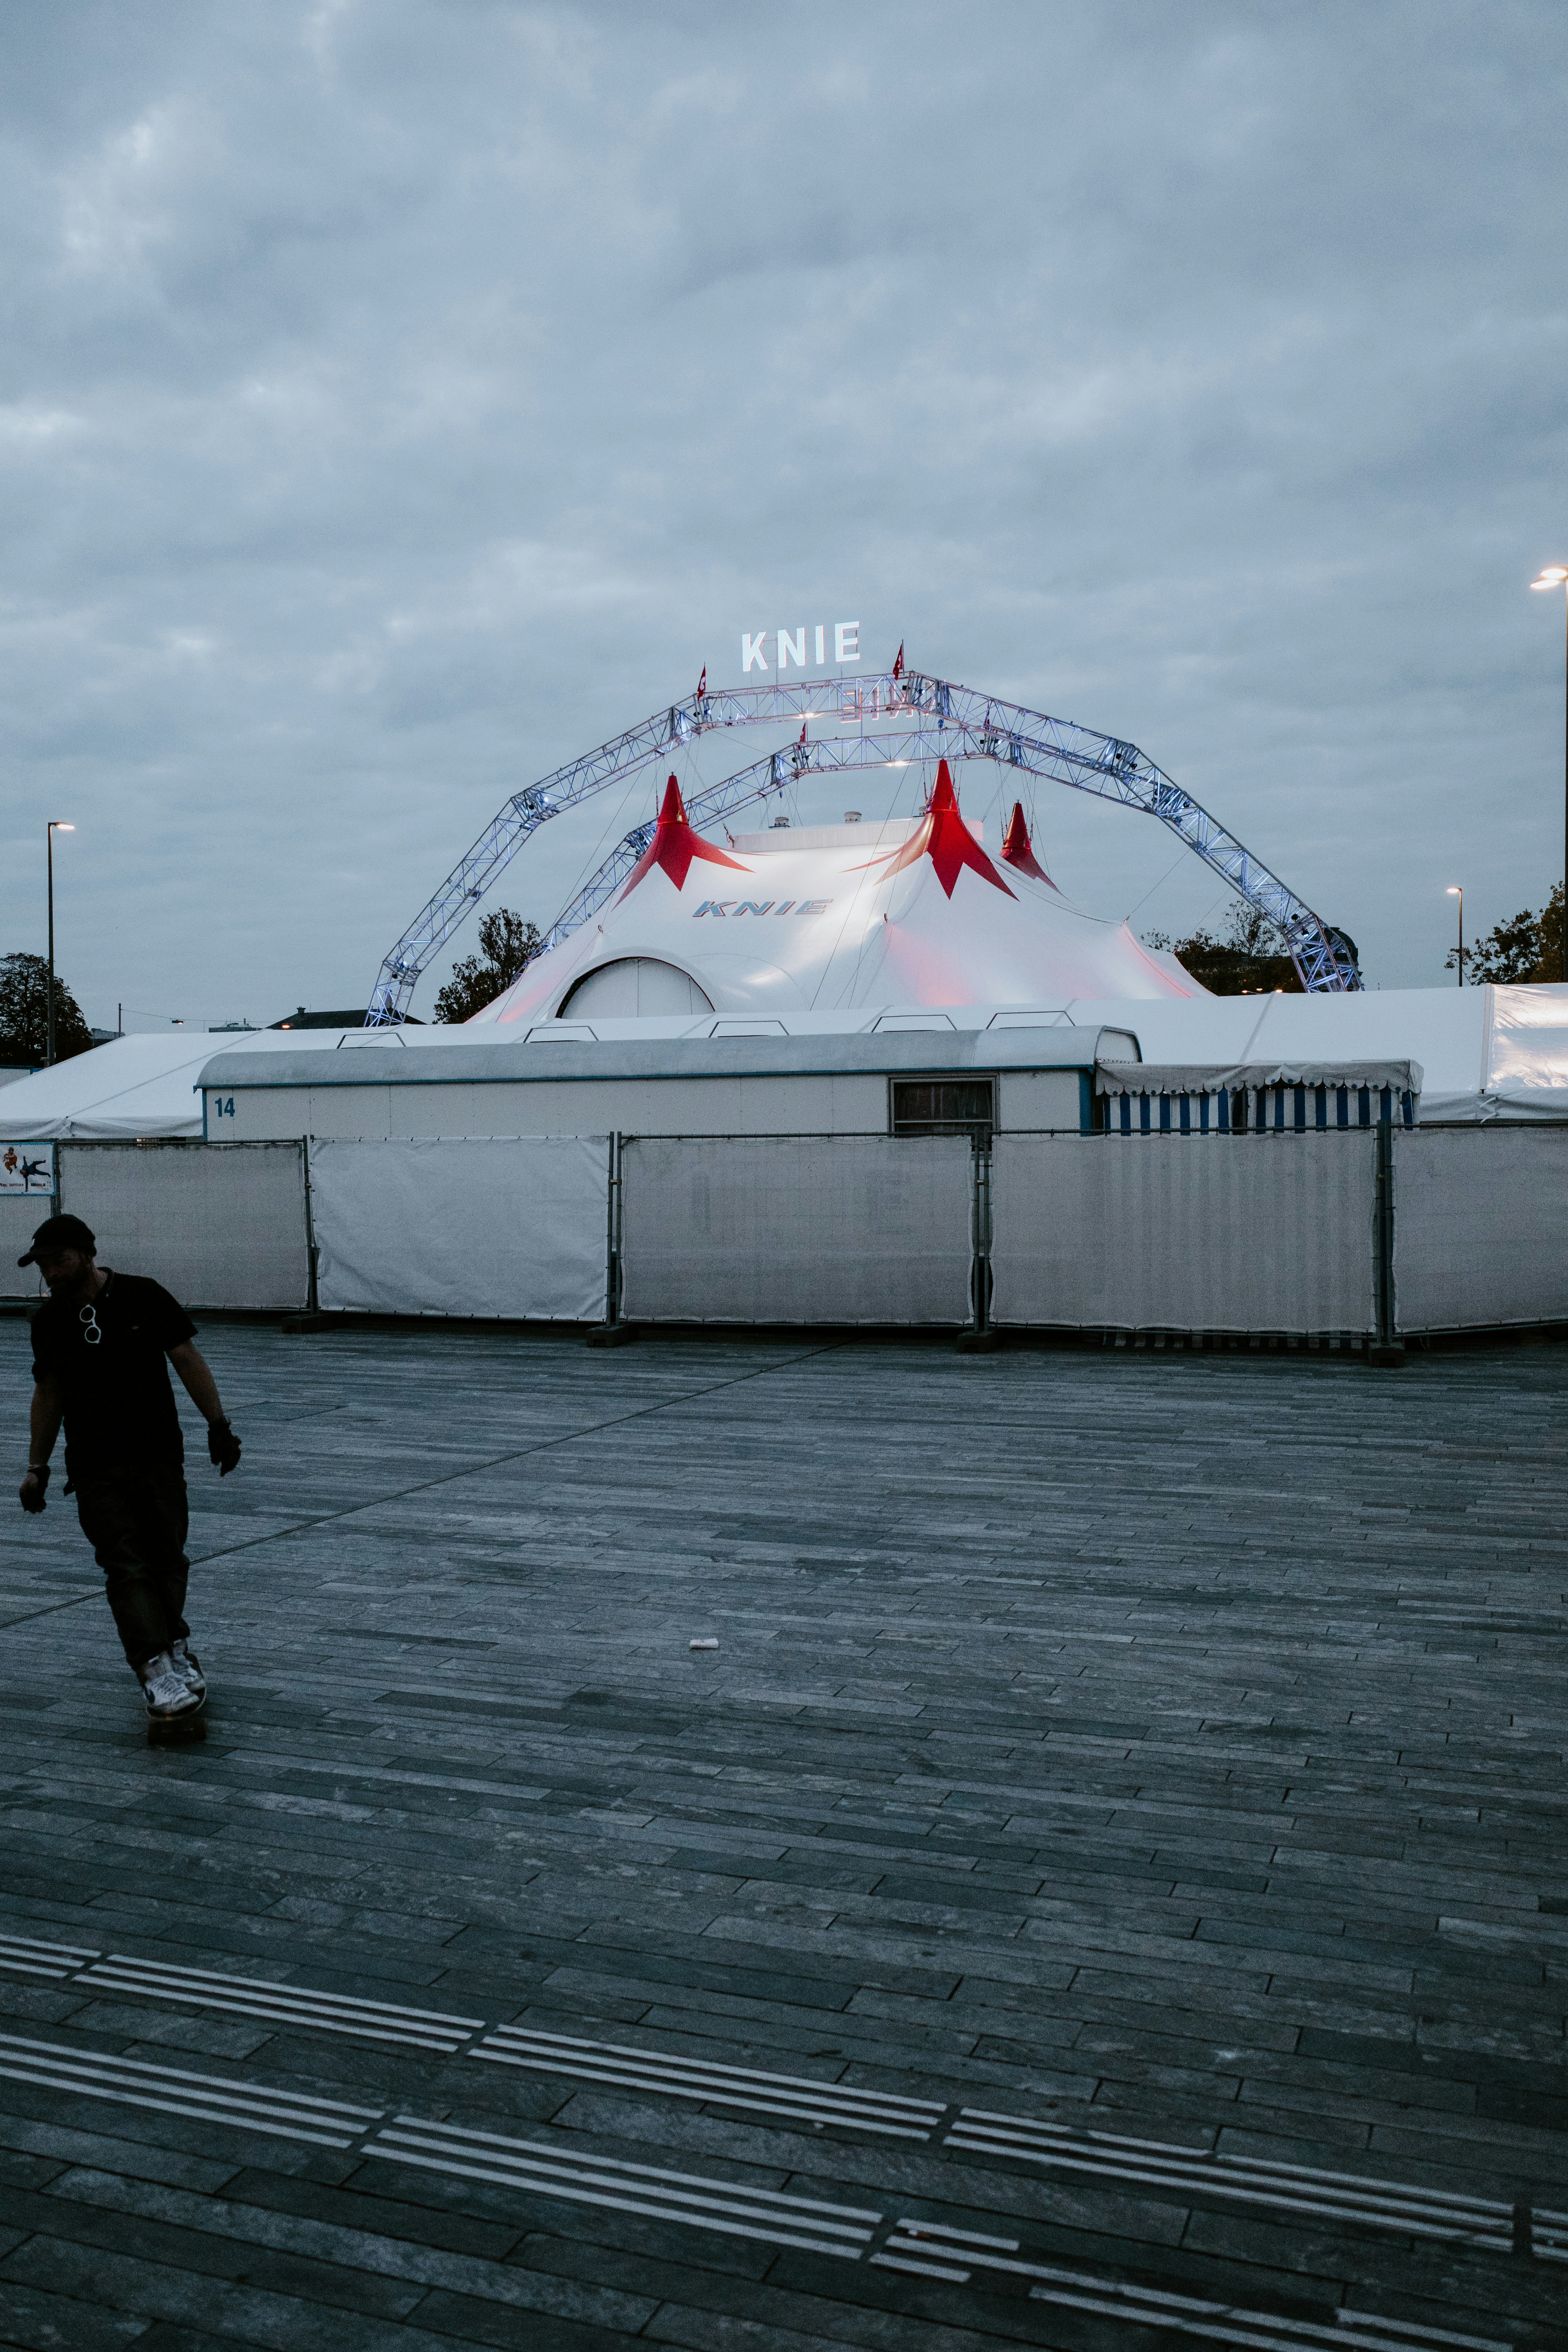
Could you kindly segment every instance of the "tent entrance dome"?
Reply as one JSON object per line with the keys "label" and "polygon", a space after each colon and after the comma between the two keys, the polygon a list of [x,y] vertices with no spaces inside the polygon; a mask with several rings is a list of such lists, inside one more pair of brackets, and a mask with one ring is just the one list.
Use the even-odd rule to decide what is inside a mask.
{"label": "tent entrance dome", "polygon": [[558,1017],[595,1014],[605,1017],[675,1015],[714,1010],[710,999],[692,977],[670,962],[650,958],[634,957],[616,960],[595,968],[575,983],[561,1004]]}

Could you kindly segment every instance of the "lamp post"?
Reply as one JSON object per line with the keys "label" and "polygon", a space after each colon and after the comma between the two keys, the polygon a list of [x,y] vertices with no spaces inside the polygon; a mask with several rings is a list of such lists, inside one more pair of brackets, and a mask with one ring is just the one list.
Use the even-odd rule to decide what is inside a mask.
{"label": "lamp post", "polygon": [[[1568,983],[1568,654],[1565,655],[1564,754],[1564,911],[1562,958],[1562,979]],[[1568,583],[1568,566],[1551,565],[1543,568],[1538,578],[1530,583],[1532,590],[1542,591],[1564,587]]]}
{"label": "lamp post", "polygon": [[1464,982],[1463,892],[1462,886],[1448,886],[1447,895],[1456,896],[1458,901],[1458,984],[1462,988]]}
{"label": "lamp post", "polygon": [[47,1045],[46,1066],[52,1066],[55,1057],[55,996],[54,915],[52,864],[52,836],[56,830],[68,831],[75,829],[74,824],[61,821],[49,821],[47,829]]}

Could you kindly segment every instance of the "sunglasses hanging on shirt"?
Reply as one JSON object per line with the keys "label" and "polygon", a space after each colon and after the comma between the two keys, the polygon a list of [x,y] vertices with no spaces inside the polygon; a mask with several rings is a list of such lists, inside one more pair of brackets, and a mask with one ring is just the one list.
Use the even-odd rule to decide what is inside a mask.
{"label": "sunglasses hanging on shirt", "polygon": [[100,1344],[103,1334],[97,1319],[95,1307],[89,1304],[82,1307],[79,1310],[79,1319],[84,1327],[84,1342],[90,1347]]}

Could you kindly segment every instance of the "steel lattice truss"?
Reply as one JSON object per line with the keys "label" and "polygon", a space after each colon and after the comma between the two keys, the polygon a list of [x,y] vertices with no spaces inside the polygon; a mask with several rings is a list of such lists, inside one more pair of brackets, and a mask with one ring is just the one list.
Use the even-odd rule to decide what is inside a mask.
{"label": "steel lattice truss", "polygon": [[[403,1020],[419,976],[538,826],[697,739],[725,728],[816,717],[839,725],[879,721],[876,732],[805,739],[691,796],[689,812],[708,820],[769,795],[805,774],[928,759],[987,759],[1155,815],[1280,932],[1308,992],[1337,992],[1362,987],[1352,947],[1134,746],[950,682],[913,673],[843,681],[822,679],[715,689],[672,706],[517,794],[487,829],[384,960],[365,1020],[368,1027]],[[651,824],[631,832],[551,928],[549,945],[563,940],[612,895],[653,835]]]}

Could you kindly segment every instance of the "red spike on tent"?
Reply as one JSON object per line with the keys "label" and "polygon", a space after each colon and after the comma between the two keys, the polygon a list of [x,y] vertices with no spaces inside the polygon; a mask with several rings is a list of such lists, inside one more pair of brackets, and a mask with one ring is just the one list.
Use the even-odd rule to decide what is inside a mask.
{"label": "red spike on tent", "polygon": [[942,760],[923,824],[900,850],[868,862],[868,866],[885,865],[884,879],[913,865],[929,851],[939,882],[951,899],[959,873],[965,866],[1008,896],[1014,895],[962,818],[947,761]]}
{"label": "red spike on tent", "polygon": [[672,773],[669,777],[652,842],[637,865],[620,895],[623,901],[654,866],[661,868],[680,891],[693,860],[702,860],[746,873],[752,870],[706,841],[692,829],[687,815],[676,776]]}
{"label": "red spike on tent", "polygon": [[1046,883],[1055,890],[1058,887],[1036,857],[1021,803],[1016,802],[1001,851],[1003,860],[1023,873]]}

